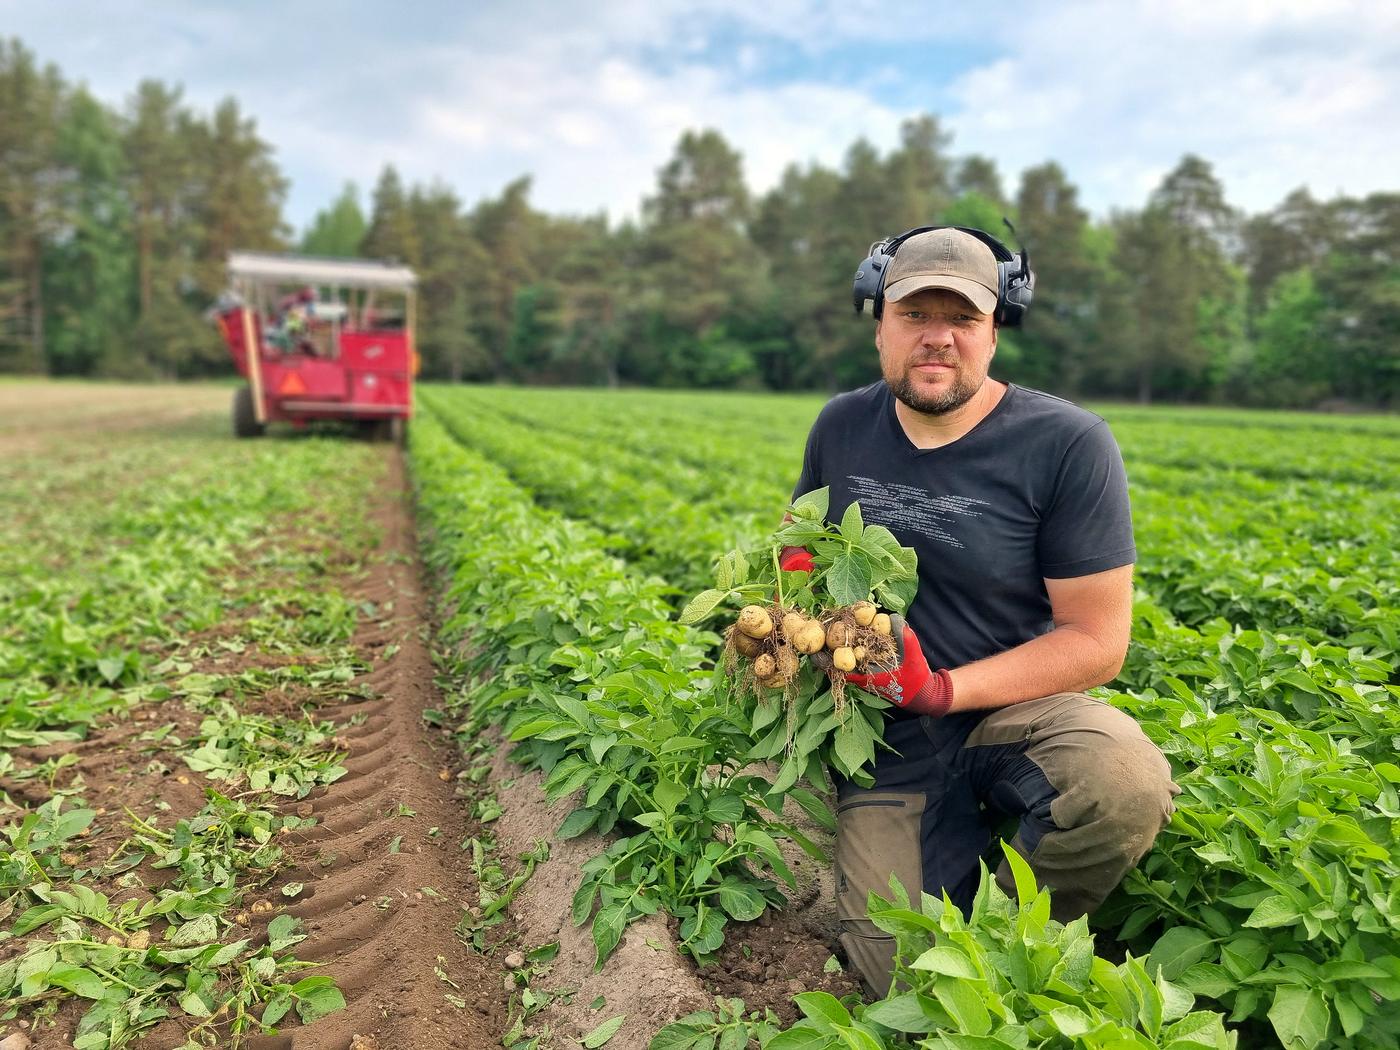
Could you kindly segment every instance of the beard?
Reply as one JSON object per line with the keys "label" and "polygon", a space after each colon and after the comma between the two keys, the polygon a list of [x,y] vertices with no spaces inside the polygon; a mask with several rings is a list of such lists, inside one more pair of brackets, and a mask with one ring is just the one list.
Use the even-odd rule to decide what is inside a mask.
{"label": "beard", "polygon": [[912,410],[927,415],[944,415],[957,409],[969,402],[982,386],[982,381],[974,381],[961,367],[956,371],[953,384],[940,392],[924,392],[917,387],[911,375],[913,365],[931,363],[930,361],[912,362],[909,368],[899,375],[885,375],[886,382],[895,398]]}

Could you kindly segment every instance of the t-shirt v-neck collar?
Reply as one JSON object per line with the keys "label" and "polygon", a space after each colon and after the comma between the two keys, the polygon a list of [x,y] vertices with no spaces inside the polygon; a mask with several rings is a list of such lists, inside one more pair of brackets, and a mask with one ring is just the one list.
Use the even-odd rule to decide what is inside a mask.
{"label": "t-shirt v-neck collar", "polygon": [[896,408],[896,400],[888,385],[884,383],[885,415],[887,425],[891,428],[893,437],[898,446],[903,447],[911,456],[920,457],[955,449],[981,430],[1000,414],[1017,391],[1016,384],[1008,382],[1006,390],[996,405],[966,433],[949,443],[931,448],[920,448],[916,446],[904,429],[897,415]]}

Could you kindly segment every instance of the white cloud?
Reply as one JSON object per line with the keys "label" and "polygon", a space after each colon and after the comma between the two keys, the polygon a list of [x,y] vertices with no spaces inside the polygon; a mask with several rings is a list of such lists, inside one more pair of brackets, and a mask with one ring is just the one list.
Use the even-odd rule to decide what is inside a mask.
{"label": "white cloud", "polygon": [[950,119],[960,147],[988,153],[1012,171],[1051,158],[1061,161],[1094,210],[1135,206],[1185,152],[1196,152],[1212,163],[1233,201],[1254,211],[1270,207],[1296,186],[1306,183],[1323,196],[1342,188],[1357,193],[1400,186],[1400,146],[1392,131],[1400,101],[1400,66],[1396,62],[1400,9],[1370,3],[1148,2],[1131,9],[1106,0],[1085,3],[1025,8],[1003,59],[962,76],[951,88],[960,108]]}
{"label": "white cloud", "polygon": [[555,0],[469,5],[423,0],[393,13],[380,4],[303,0],[290,10],[271,0],[189,5],[177,0],[71,0],[62,19],[25,0],[0,0],[0,25],[117,105],[145,75],[182,83],[200,108],[232,93],[256,120],[294,182],[289,216],[300,224],[348,178],[367,188],[387,161],[412,181],[444,180],[470,202],[523,173],[534,174],[536,204],[555,211],[633,213],[684,129],[715,126],[742,152],[750,184],[760,192],[774,184],[788,163],[837,163],[857,136],[886,149],[896,143],[898,124],[921,99],[956,133],[954,152],[981,152],[996,159],[1011,186],[1022,167],[1058,159],[1093,210],[1136,206],[1185,151],[1211,160],[1234,201],[1252,210],[1269,207],[1299,183],[1322,195],[1400,186],[1400,138],[1392,132],[1400,105],[1400,7],[1352,0],[1140,0],[1024,4],[991,22],[979,3],[929,5],[918,0],[630,0],[581,7]]}

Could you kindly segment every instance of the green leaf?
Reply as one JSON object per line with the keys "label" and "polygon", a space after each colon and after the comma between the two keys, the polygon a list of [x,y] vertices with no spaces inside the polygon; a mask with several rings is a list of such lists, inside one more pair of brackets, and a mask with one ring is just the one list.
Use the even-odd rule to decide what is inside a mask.
{"label": "green leaf", "polygon": [[49,985],[64,988],[84,998],[99,1000],[106,996],[106,985],[97,974],[83,967],[63,964],[50,967],[45,978]]}
{"label": "green leaf", "polygon": [[793,997],[793,1001],[799,1008],[803,1014],[822,1030],[830,1032],[834,1026],[849,1026],[852,1020],[849,1013],[839,1000],[827,992],[815,991],[801,993]]}
{"label": "green leaf", "polygon": [[68,839],[76,835],[91,824],[96,814],[94,809],[79,808],[67,811],[58,816],[55,820],[48,838],[49,842],[56,842]]}
{"label": "green leaf", "polygon": [[836,829],[836,818],[827,804],[811,792],[803,788],[794,787],[787,792],[787,796],[793,799],[811,819],[827,831],[834,833]]}
{"label": "green leaf", "polygon": [[293,1000],[289,991],[275,993],[269,1000],[264,1010],[261,1020],[262,1026],[271,1027],[281,1020],[293,1006]]}
{"label": "green leaf", "polygon": [[802,1021],[798,1025],[780,1033],[772,1039],[763,1043],[763,1050],[829,1050],[837,1046],[834,1036],[812,1027],[805,1027]]}
{"label": "green leaf", "polygon": [[863,718],[849,717],[833,732],[832,747],[834,757],[843,768],[846,776],[850,776],[874,760],[874,735]]}
{"label": "green leaf", "polygon": [[971,1035],[987,1035],[991,1028],[991,1019],[978,991],[968,984],[953,978],[941,977],[936,981],[933,991],[938,1001],[957,1023],[961,1030]]}
{"label": "green leaf", "polygon": [[740,921],[750,921],[758,918],[766,908],[767,902],[761,893],[754,887],[730,876],[723,881],[718,890],[720,906],[731,917]]}
{"label": "green leaf", "polygon": [[976,980],[980,977],[972,961],[960,950],[951,946],[936,946],[927,950],[910,964],[912,969],[929,971],[960,979]]}
{"label": "green leaf", "polygon": [[1090,1031],[1094,1026],[1093,1022],[1090,1017],[1078,1008],[1071,1004],[1048,1011],[1048,1017],[1057,1030],[1064,1036],[1072,1040]]}
{"label": "green leaf", "polygon": [[1001,844],[1002,851],[1013,875],[1018,902],[1023,911],[1035,902],[1038,892],[1037,882],[1033,872],[1025,858],[1004,839]]}
{"label": "green leaf", "polygon": [[284,913],[277,916],[270,922],[267,928],[268,938],[268,946],[273,953],[278,953],[295,944],[306,939],[306,934],[299,932],[300,921],[292,916]]}
{"label": "green leaf", "polygon": [[110,684],[115,682],[121,677],[126,665],[125,657],[104,657],[97,660],[97,668],[105,683]]}
{"label": "green leaf", "polygon": [[1236,982],[1222,966],[1209,963],[1198,963],[1187,968],[1176,980],[1179,985],[1196,994],[1219,999],[1235,988]]}
{"label": "green leaf", "polygon": [[224,946],[212,956],[207,964],[212,970],[227,965],[237,959],[244,951],[249,943],[250,938],[244,938]]}
{"label": "green leaf", "polygon": [[308,1025],[319,1019],[344,1008],[346,1003],[342,993],[335,985],[332,978],[322,976],[304,979],[293,986],[293,994],[297,997],[296,1011],[302,1023]]}
{"label": "green leaf", "polygon": [[618,1031],[622,1027],[627,1015],[619,1015],[603,1022],[582,1038],[582,1045],[588,1050],[594,1050],[605,1045]]}
{"label": "green leaf", "polygon": [[825,577],[826,587],[833,601],[839,605],[847,605],[868,599],[872,584],[872,569],[868,556],[861,550],[842,550],[835,555]]}
{"label": "green leaf", "polygon": [[562,841],[574,838],[586,832],[592,828],[598,819],[600,811],[594,808],[581,808],[575,810],[565,819],[556,832],[556,837]]}
{"label": "green leaf", "polygon": [[855,543],[860,541],[864,527],[861,509],[859,503],[854,501],[848,505],[843,515],[839,528],[843,538],[850,542]]}
{"label": "green leaf", "polygon": [[734,572],[732,558],[728,555],[722,555],[716,563],[716,583],[719,590],[727,592],[734,585]]}
{"label": "green leaf", "polygon": [[802,495],[793,502],[791,512],[794,517],[805,520],[818,521],[825,519],[829,506],[829,487],[822,487]]}
{"label": "green leaf", "polygon": [[706,814],[710,819],[719,823],[733,824],[743,819],[745,811],[743,799],[737,795],[730,793],[725,793],[712,797],[708,802],[706,808]]}
{"label": "green leaf", "polygon": [[179,1006],[190,1016],[205,1018],[212,1016],[213,1011],[204,996],[197,990],[190,990],[181,995],[178,999]]}
{"label": "green leaf", "polygon": [[676,809],[689,793],[686,787],[676,782],[664,780],[658,783],[653,791],[653,797],[659,810],[668,816],[674,813]]}
{"label": "green leaf", "polygon": [[1243,926],[1253,928],[1268,928],[1293,924],[1301,918],[1301,914],[1288,898],[1281,895],[1274,895],[1265,899],[1258,904],[1247,919],[1243,922]]}
{"label": "green leaf", "polygon": [[1321,990],[1295,985],[1281,985],[1276,990],[1273,1002],[1268,1012],[1268,1017],[1285,1050],[1309,1050],[1320,1045],[1326,1039],[1331,1023],[1331,1012]]}
{"label": "green leaf", "polygon": [[181,925],[168,935],[168,941],[171,945],[182,947],[211,942],[218,939],[218,929],[216,917],[211,914],[206,914]]}
{"label": "green leaf", "polygon": [[900,1032],[915,1034],[933,1031],[944,1020],[943,1011],[920,995],[912,992],[907,992],[877,1002],[866,1008],[860,1015],[863,1021],[873,1022]]}
{"label": "green leaf", "polygon": [[710,589],[701,592],[689,601],[680,614],[679,623],[683,625],[688,625],[698,623],[710,615],[726,596],[727,592],[716,589]]}
{"label": "green leaf", "polygon": [[1152,947],[1147,964],[1148,973],[1153,974],[1159,971],[1167,980],[1174,981],[1184,973],[1187,968],[1204,959],[1216,942],[1203,931],[1190,927],[1172,927]]}
{"label": "green leaf", "polygon": [[596,951],[595,970],[600,969],[604,960],[609,956],[616,946],[627,923],[629,912],[629,905],[625,902],[608,905],[601,909],[594,918],[592,933]]}
{"label": "green leaf", "polygon": [[675,736],[665,741],[658,750],[659,755],[673,754],[682,751],[707,748],[710,742],[702,738],[691,736]]}

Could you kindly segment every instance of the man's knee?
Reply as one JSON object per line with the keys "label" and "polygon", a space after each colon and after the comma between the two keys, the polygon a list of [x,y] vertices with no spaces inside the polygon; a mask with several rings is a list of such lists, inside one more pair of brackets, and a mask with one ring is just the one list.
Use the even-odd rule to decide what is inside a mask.
{"label": "man's knee", "polygon": [[1100,705],[1083,719],[1092,729],[1092,745],[1085,747],[1051,745],[1033,755],[1059,793],[1050,809],[1057,828],[1069,829],[1097,823],[1114,834],[1114,839],[1133,863],[1145,853],[1174,810],[1173,798],[1181,792],[1172,779],[1169,763],[1132,718],[1108,705]]}
{"label": "man's knee", "polygon": [[[1131,717],[1106,704],[1083,695],[1074,702],[1059,704],[1044,721],[1027,726],[1027,757],[1039,767],[1056,793],[1049,809],[1054,827],[1029,849],[1029,859],[1040,881],[1051,888],[1055,916],[1064,920],[1094,910],[1148,850],[1173,811],[1173,797],[1179,793],[1165,758]],[[1009,882],[1009,872],[998,872],[999,881]]]}

